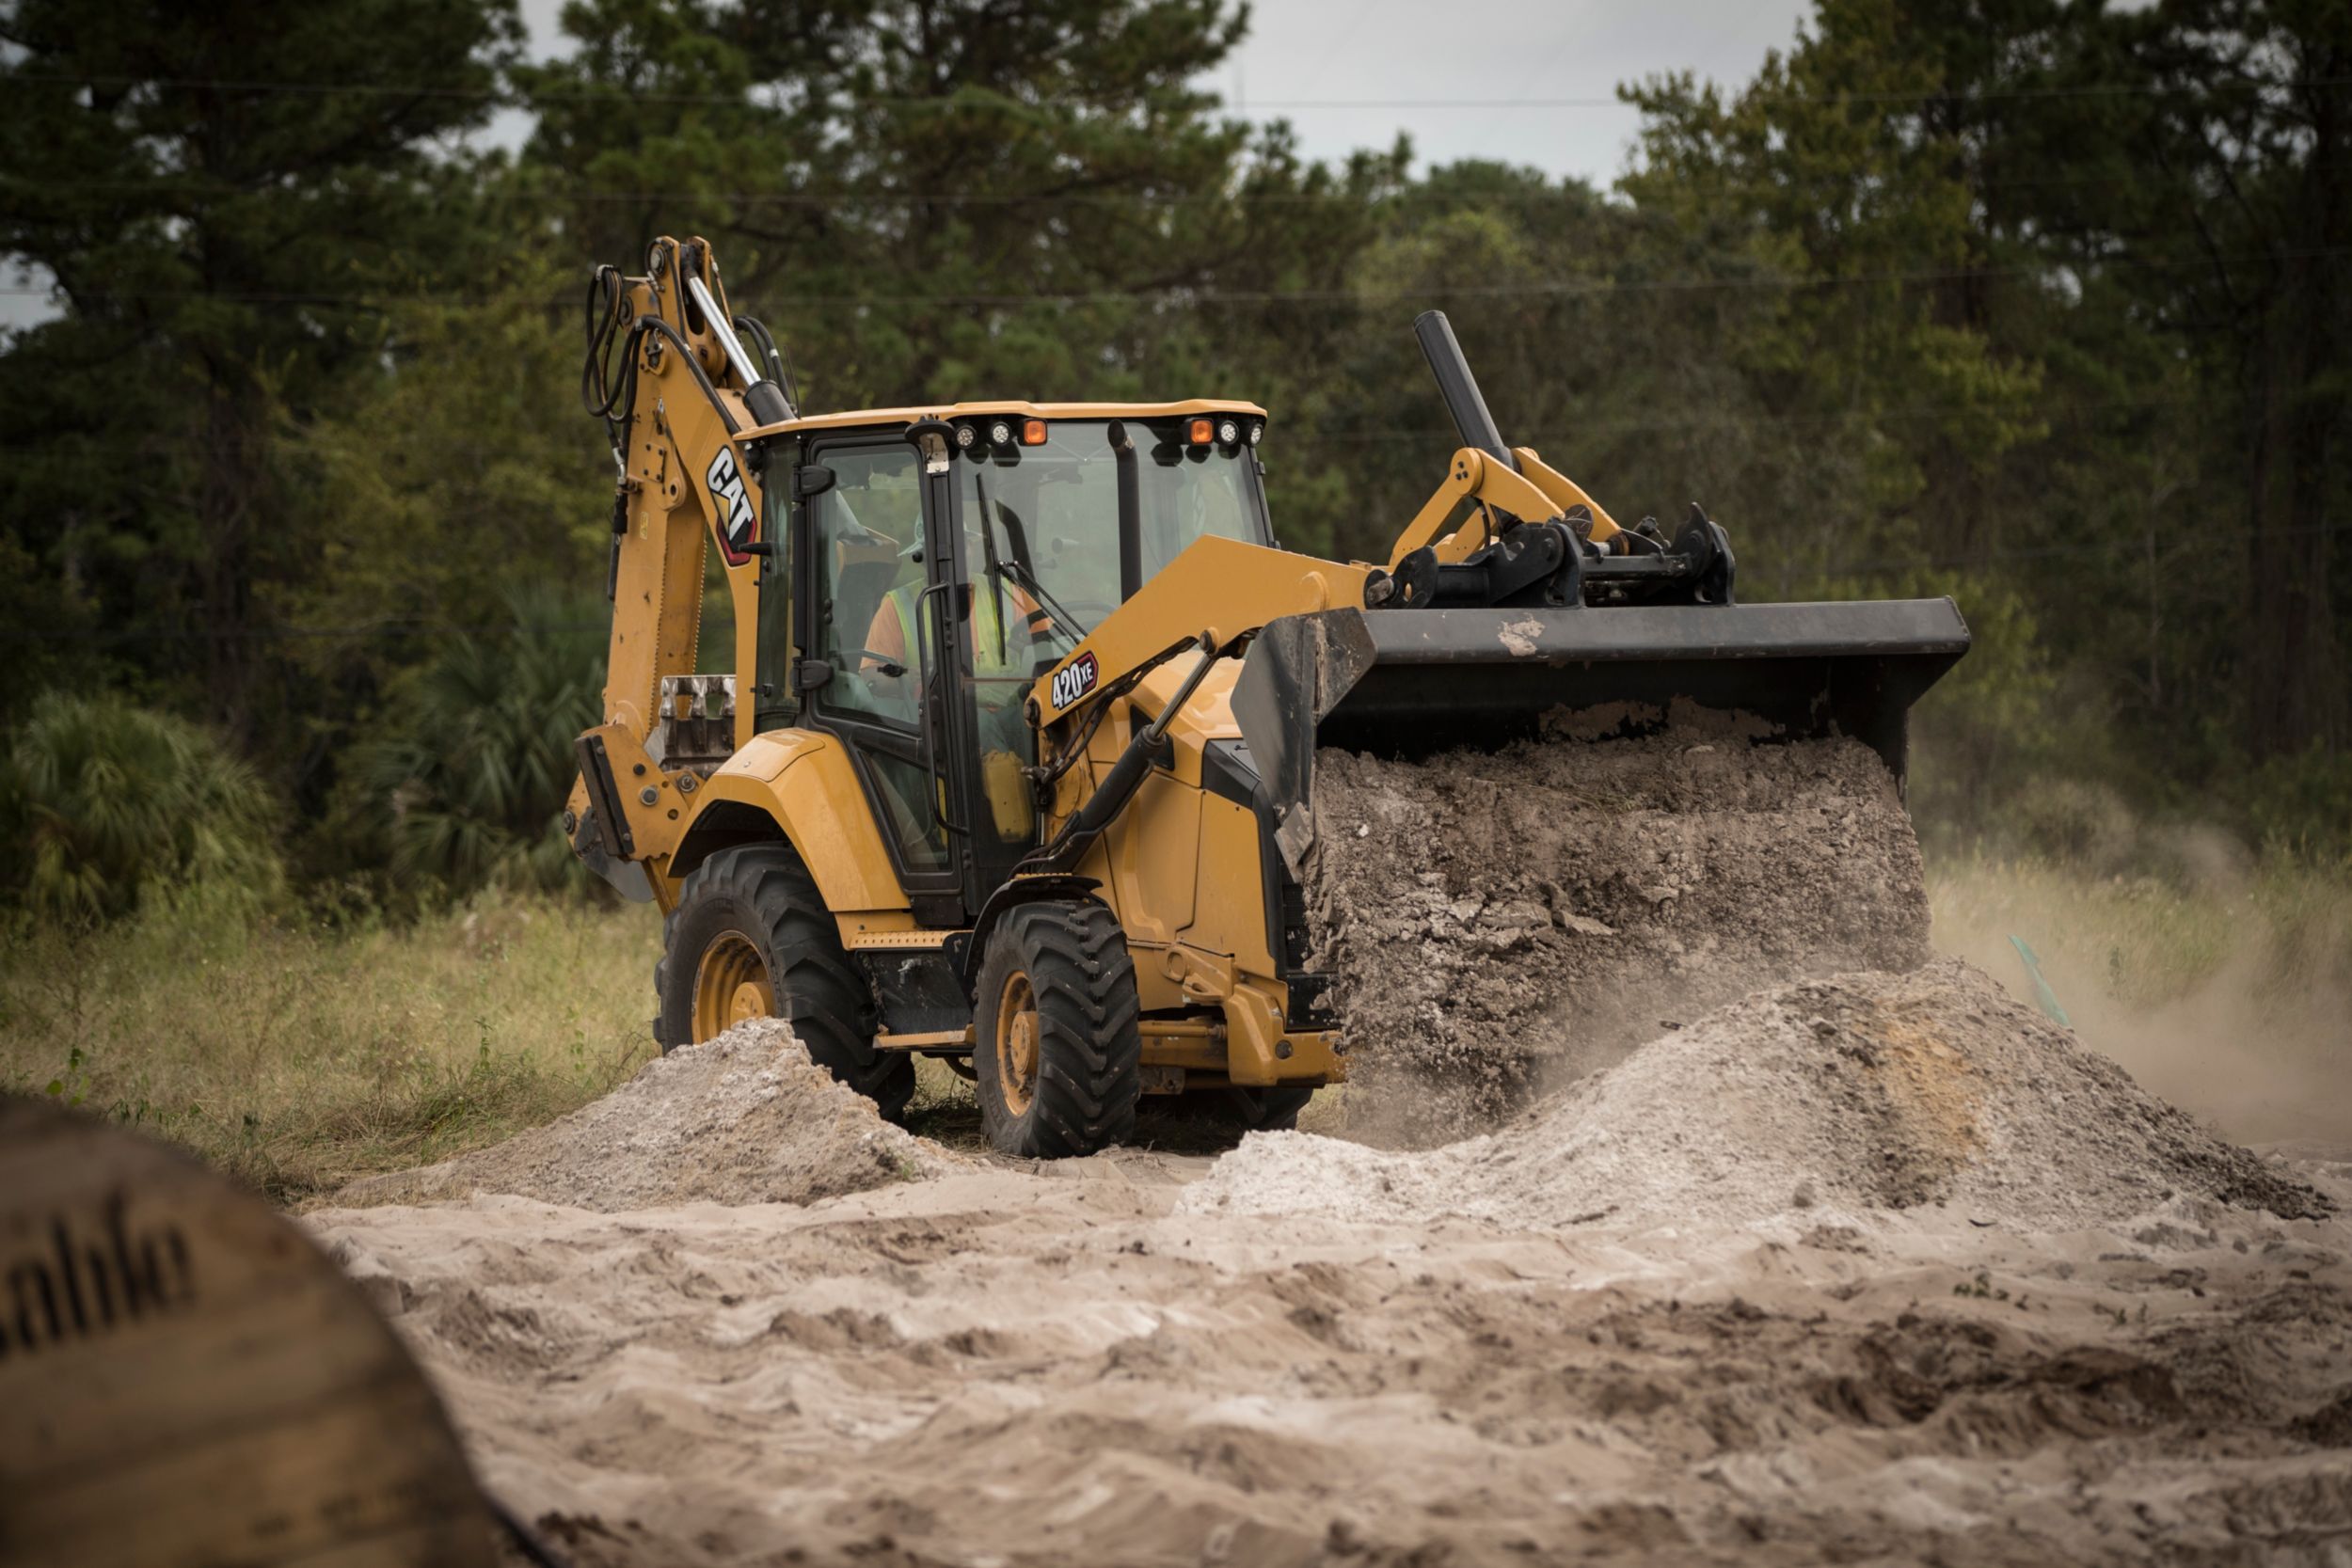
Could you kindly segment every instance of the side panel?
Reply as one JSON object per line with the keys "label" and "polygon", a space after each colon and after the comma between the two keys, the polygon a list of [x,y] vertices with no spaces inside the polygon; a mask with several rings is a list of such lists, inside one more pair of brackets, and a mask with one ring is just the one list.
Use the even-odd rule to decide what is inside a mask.
{"label": "side panel", "polygon": [[1193,920],[1180,935],[1185,942],[1233,958],[1239,969],[1271,978],[1277,971],[1267,942],[1267,905],[1259,818],[1252,809],[1218,797],[1204,795],[1200,802],[1197,889],[1193,902]]}
{"label": "side panel", "polygon": [[1122,922],[1132,943],[1165,944],[1192,923],[1201,791],[1165,773],[1155,773],[1145,781],[1127,809],[1138,831],[1106,834]]}
{"label": "side panel", "polygon": [[749,807],[774,821],[805,861],[830,910],[844,919],[856,912],[904,911],[909,906],[850,758],[838,739],[818,732],[787,729],[757,735],[713,774],[700,791],[696,821],[680,845],[680,859],[692,855],[698,834],[718,819],[713,809],[724,803]]}

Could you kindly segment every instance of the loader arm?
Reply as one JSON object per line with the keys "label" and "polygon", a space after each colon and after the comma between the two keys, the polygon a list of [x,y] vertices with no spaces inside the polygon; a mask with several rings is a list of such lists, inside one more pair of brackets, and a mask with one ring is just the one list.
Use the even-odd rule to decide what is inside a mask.
{"label": "loader arm", "polygon": [[1032,723],[1043,733],[1075,716],[1101,693],[1114,689],[1127,677],[1205,636],[1220,655],[1279,617],[1364,603],[1367,586],[1386,576],[1362,563],[1343,564],[1216,535],[1198,539],[1109,615],[1070,653],[1040,675],[1029,697]]}
{"label": "loader arm", "polygon": [[[1322,746],[1406,756],[1540,736],[1550,715],[1584,709],[1607,714],[1604,729],[1640,730],[1692,706],[1741,714],[1785,738],[1842,733],[1873,748],[1899,788],[1904,778],[1908,708],[1968,647],[1967,628],[1949,599],[1738,606],[1728,534],[1695,504],[1671,541],[1649,519],[1630,531],[1533,450],[1505,445],[1443,315],[1431,311],[1415,329],[1461,440],[1439,485],[1397,538],[1385,567],[1337,564],[1211,539],[1195,544],[1037,683],[1030,715],[1064,756],[1085,741],[1086,727],[1051,732],[1136,671],[1181,654],[1190,639],[1219,656],[1245,653],[1227,697],[1278,851],[1295,876],[1313,846],[1312,757]],[[1063,801],[1079,828],[1116,814],[1152,760],[1145,752],[1164,722],[1142,728],[1089,800]]]}
{"label": "loader arm", "polygon": [[[1518,470],[1470,446],[1454,452],[1445,478],[1394,542],[1387,565],[1392,573],[1414,552],[1427,546],[1440,562],[1456,564],[1496,539],[1510,521],[1568,520],[1580,505],[1590,523],[1583,535],[1598,546],[1623,531],[1604,509],[1573,482],[1543,463],[1533,448],[1514,449]],[[1475,510],[1449,531],[1449,523],[1467,501]]]}

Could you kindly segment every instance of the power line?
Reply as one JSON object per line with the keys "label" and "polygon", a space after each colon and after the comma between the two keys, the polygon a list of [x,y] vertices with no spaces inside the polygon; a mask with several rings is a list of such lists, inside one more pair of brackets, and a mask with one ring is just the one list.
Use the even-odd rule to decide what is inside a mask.
{"label": "power line", "polygon": [[[618,101],[775,110],[813,106],[842,113],[872,109],[939,113],[991,113],[1051,107],[1097,107],[1100,101],[1086,94],[1019,95],[990,89],[963,90],[948,96],[873,95],[849,99],[811,98],[797,105],[759,102],[749,95],[771,84],[751,84],[735,93],[669,91],[602,83],[584,87],[534,87],[518,85],[479,88],[442,86],[91,73],[0,71],[0,81],[75,88],[107,87],[313,95],[338,94],[513,103]],[[1731,102],[1830,106],[1941,103],[1972,103],[2173,96],[2211,91],[2215,83],[2091,83],[2084,86],[1955,90],[1929,88],[1884,92],[1733,94]],[[1286,111],[1599,109],[1638,113],[1640,105],[1615,93],[1600,96],[1257,100],[1254,108]],[[2258,90],[2328,90],[2352,85],[2352,75],[2243,83]],[[1164,98],[1195,100],[1204,107],[1221,107],[1216,95],[1171,87]]]}
{"label": "power line", "polygon": [[[362,626],[280,627],[155,627],[118,630],[72,639],[73,647],[219,640],[255,643],[354,641],[386,638],[399,639],[506,635],[521,630],[558,633],[609,632],[610,619],[555,622],[451,623],[420,619]],[[1979,570],[2062,559],[2144,552],[2144,538],[2078,541],[1987,552],[1977,556],[1918,556],[1830,564],[1804,563],[1800,570],[1830,579],[1925,571]],[[2352,533],[2352,522],[2331,522],[2268,530],[2265,536],[2278,538]],[[11,628],[0,629],[0,643],[56,642],[56,634]],[[1413,614],[1409,609],[1380,613]],[[1593,612],[1605,615],[1613,611],[1601,607]]]}
{"label": "power line", "polygon": [[[1187,205],[1224,206],[1359,204],[1371,210],[1411,203],[1487,207],[1551,204],[1574,200],[1577,193],[1566,183],[1518,190],[1465,192],[1419,182],[1382,191],[1201,189],[1174,192],[1007,192],[853,190],[704,191],[688,189],[607,190],[585,186],[553,187],[509,183],[459,196],[460,200],[553,207],[566,204],[723,203],[740,206],[803,207],[831,211],[864,206],[1180,208]],[[285,193],[222,181],[201,182],[163,175],[154,179],[105,181],[41,180],[0,170],[0,190],[237,197],[275,196]],[[1949,181],[1984,193],[2112,184],[2113,175],[2102,174]],[[2329,168],[2344,166],[2335,160],[2301,163],[2298,167]]]}
{"label": "power line", "polygon": [[[1175,286],[1157,290],[1080,290],[1022,293],[781,293],[755,299],[747,295],[732,303],[772,314],[775,307],[830,306],[869,308],[881,306],[1006,308],[1133,303],[1200,308],[1227,305],[1323,305],[1406,299],[1615,296],[1632,293],[1747,290],[1812,291],[1897,283],[2051,277],[2082,271],[2080,266],[2051,262],[2028,266],[1899,270],[1799,278],[1760,275],[1736,277],[1570,278],[1500,284],[1437,284],[1405,290],[1251,290]],[[61,289],[59,285],[0,286],[0,294],[44,296],[62,292],[81,299],[131,300],[182,299],[373,310],[452,299],[440,293],[361,295],[259,291]],[[2280,248],[2165,261],[2122,254],[2099,260],[2097,270],[2200,270],[2220,262],[2319,259],[2352,254],[2349,245]],[[462,295],[462,303],[538,306],[568,303],[560,293],[507,293]]]}
{"label": "power line", "polygon": [[[1707,432],[1765,427],[1820,428],[1861,424],[1925,422],[2001,412],[1979,404],[1944,404],[1817,413],[1759,412],[1704,419],[1662,415],[1642,418],[1601,417],[1578,420],[1571,436],[1536,438],[1525,443],[1546,451],[1571,452],[1594,433]],[[1275,453],[1318,447],[1384,446],[1403,440],[1444,440],[1451,447],[1459,437],[1453,426],[1384,426],[1327,429],[1284,426],[1279,408],[1266,438],[1266,450]],[[2022,415],[2041,420],[2080,415],[2142,411],[2186,406],[2210,406],[2212,399],[2201,394],[2106,399],[2034,400]],[[80,437],[88,444],[103,444],[114,454],[167,450],[214,451],[218,443],[199,436],[156,433],[125,438],[93,434]],[[512,443],[473,445],[437,443],[433,450],[439,458],[462,462],[512,457],[516,450]],[[72,450],[67,440],[0,442],[0,452],[37,453]],[[579,428],[582,449],[603,456],[602,441],[583,420]],[[291,444],[289,455],[304,455],[299,438]]]}

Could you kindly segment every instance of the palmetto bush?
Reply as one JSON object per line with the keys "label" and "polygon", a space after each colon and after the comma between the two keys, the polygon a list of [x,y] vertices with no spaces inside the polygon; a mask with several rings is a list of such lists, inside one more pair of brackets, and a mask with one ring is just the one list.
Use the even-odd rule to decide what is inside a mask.
{"label": "palmetto bush", "polygon": [[431,879],[454,892],[493,884],[516,888],[578,886],[580,873],[561,832],[559,817],[576,771],[572,743],[597,718],[609,614],[605,606],[542,594],[523,594],[511,600],[512,624],[490,631],[454,635],[431,661],[409,675],[398,696],[386,736],[363,749],[359,761],[364,779],[388,809],[394,873],[410,883]]}
{"label": "palmetto bush", "polygon": [[0,760],[0,888],[10,901],[38,917],[79,925],[128,914],[146,899],[202,887],[257,906],[277,898],[284,885],[277,846],[283,819],[260,777],[206,730],[169,715],[144,709],[119,697],[51,691],[40,697]]}

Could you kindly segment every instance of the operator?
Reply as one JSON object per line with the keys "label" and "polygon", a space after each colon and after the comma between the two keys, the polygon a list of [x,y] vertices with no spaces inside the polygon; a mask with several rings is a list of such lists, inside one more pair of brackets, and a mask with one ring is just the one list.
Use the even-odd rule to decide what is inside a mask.
{"label": "operator", "polygon": [[[967,634],[973,650],[976,673],[981,678],[1026,677],[1031,673],[1024,655],[1033,640],[1041,641],[1054,630],[1051,619],[1021,585],[1007,579],[993,592],[975,587],[973,613]],[[891,590],[879,605],[867,630],[864,646],[868,656],[863,666],[871,671],[883,661],[913,668],[915,662],[908,657],[916,603],[924,586],[918,579]],[[1004,626],[998,594],[1007,595],[1021,621],[1016,626]]]}
{"label": "operator", "polygon": [[[1053,620],[1027,591],[1005,572],[993,572],[976,581],[969,632],[976,673],[981,680],[1015,678],[1025,681],[1033,673],[1027,651],[1033,641],[1042,645],[1055,630]],[[916,606],[924,585],[917,579],[901,585],[885,595],[869,624],[864,646],[869,656],[863,666],[871,671],[883,661],[914,669],[918,662],[911,658]],[[986,543],[976,523],[979,508],[976,503],[965,512],[965,560],[973,564],[988,559]],[[1001,600],[1009,597],[1022,626],[1006,626]]]}
{"label": "operator", "polygon": [[[1024,841],[1034,836],[1036,819],[1020,766],[1035,754],[1021,704],[1032,674],[1030,646],[1044,646],[1054,624],[1025,589],[1000,575],[977,584],[967,635],[974,657],[976,709],[980,727],[982,773],[992,819],[999,834],[1009,842]],[[888,665],[913,670],[909,650],[917,644],[913,626],[923,586],[919,580],[900,585],[884,596],[866,630],[865,670],[870,673]],[[1008,626],[1002,596],[1022,619]]]}

